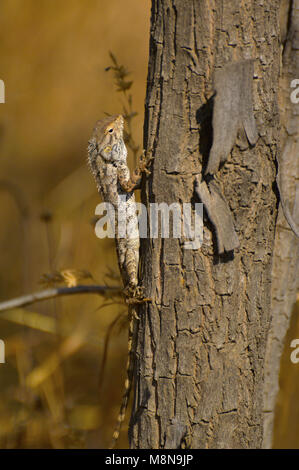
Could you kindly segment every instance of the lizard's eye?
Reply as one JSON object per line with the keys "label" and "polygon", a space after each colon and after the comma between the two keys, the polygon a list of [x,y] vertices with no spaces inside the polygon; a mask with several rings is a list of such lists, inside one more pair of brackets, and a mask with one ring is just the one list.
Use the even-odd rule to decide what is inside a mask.
{"label": "lizard's eye", "polygon": [[113,133],[113,128],[111,128],[107,131],[110,133]]}

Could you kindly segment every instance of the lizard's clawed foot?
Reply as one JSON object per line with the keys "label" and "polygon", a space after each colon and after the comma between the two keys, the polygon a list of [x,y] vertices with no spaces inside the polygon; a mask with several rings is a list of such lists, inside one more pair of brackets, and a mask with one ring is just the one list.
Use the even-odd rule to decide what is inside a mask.
{"label": "lizard's clawed foot", "polygon": [[125,296],[129,298],[137,298],[141,296],[142,294],[142,287],[132,283],[130,283],[125,287],[124,292]]}
{"label": "lizard's clawed foot", "polygon": [[126,298],[126,303],[131,304],[137,304],[147,302],[151,300],[151,299],[145,297],[144,294],[144,290],[142,286],[138,285],[129,285],[124,289],[124,293]]}
{"label": "lizard's clawed foot", "polygon": [[139,159],[138,166],[139,171],[142,172],[143,172],[149,175],[151,172],[149,169],[149,167],[153,159],[152,152],[150,149],[147,153],[144,149],[143,152]]}

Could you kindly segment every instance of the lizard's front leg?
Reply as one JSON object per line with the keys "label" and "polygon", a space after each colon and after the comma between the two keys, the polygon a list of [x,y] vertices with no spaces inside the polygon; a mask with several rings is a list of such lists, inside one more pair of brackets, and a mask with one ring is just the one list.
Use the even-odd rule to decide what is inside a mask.
{"label": "lizard's front leg", "polygon": [[125,174],[121,168],[118,169],[118,181],[123,191],[127,192],[131,192],[138,187],[139,183],[140,184],[142,173],[150,174],[149,166],[153,158],[151,152],[149,152],[146,154],[144,150],[142,154],[139,158],[136,169],[133,172],[129,179],[125,176]]}

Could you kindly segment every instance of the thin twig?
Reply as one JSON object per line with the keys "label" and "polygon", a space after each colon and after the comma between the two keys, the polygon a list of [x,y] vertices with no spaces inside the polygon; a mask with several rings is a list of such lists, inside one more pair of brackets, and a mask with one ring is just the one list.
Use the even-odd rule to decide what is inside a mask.
{"label": "thin twig", "polygon": [[120,294],[123,290],[119,287],[114,287],[95,285],[80,285],[73,287],[67,287],[53,288],[37,292],[27,295],[19,297],[6,301],[0,303],[0,312],[5,310],[9,310],[14,308],[23,307],[34,303],[42,300],[46,300],[52,298],[60,296],[69,295],[90,293],[99,294],[103,296],[107,295],[108,293],[115,294]]}

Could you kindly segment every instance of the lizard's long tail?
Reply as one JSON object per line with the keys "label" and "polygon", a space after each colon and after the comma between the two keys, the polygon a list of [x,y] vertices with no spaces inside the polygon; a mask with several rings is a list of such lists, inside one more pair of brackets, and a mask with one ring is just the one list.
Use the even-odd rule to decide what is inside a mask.
{"label": "lizard's long tail", "polygon": [[134,307],[129,307],[129,323],[128,346],[128,356],[126,370],[126,374],[125,387],[119,412],[116,426],[113,435],[111,444],[109,449],[113,449],[119,437],[120,432],[122,424],[125,418],[128,403],[133,380],[134,370],[134,360],[136,337],[135,327],[136,319],[136,315],[134,311]]}

